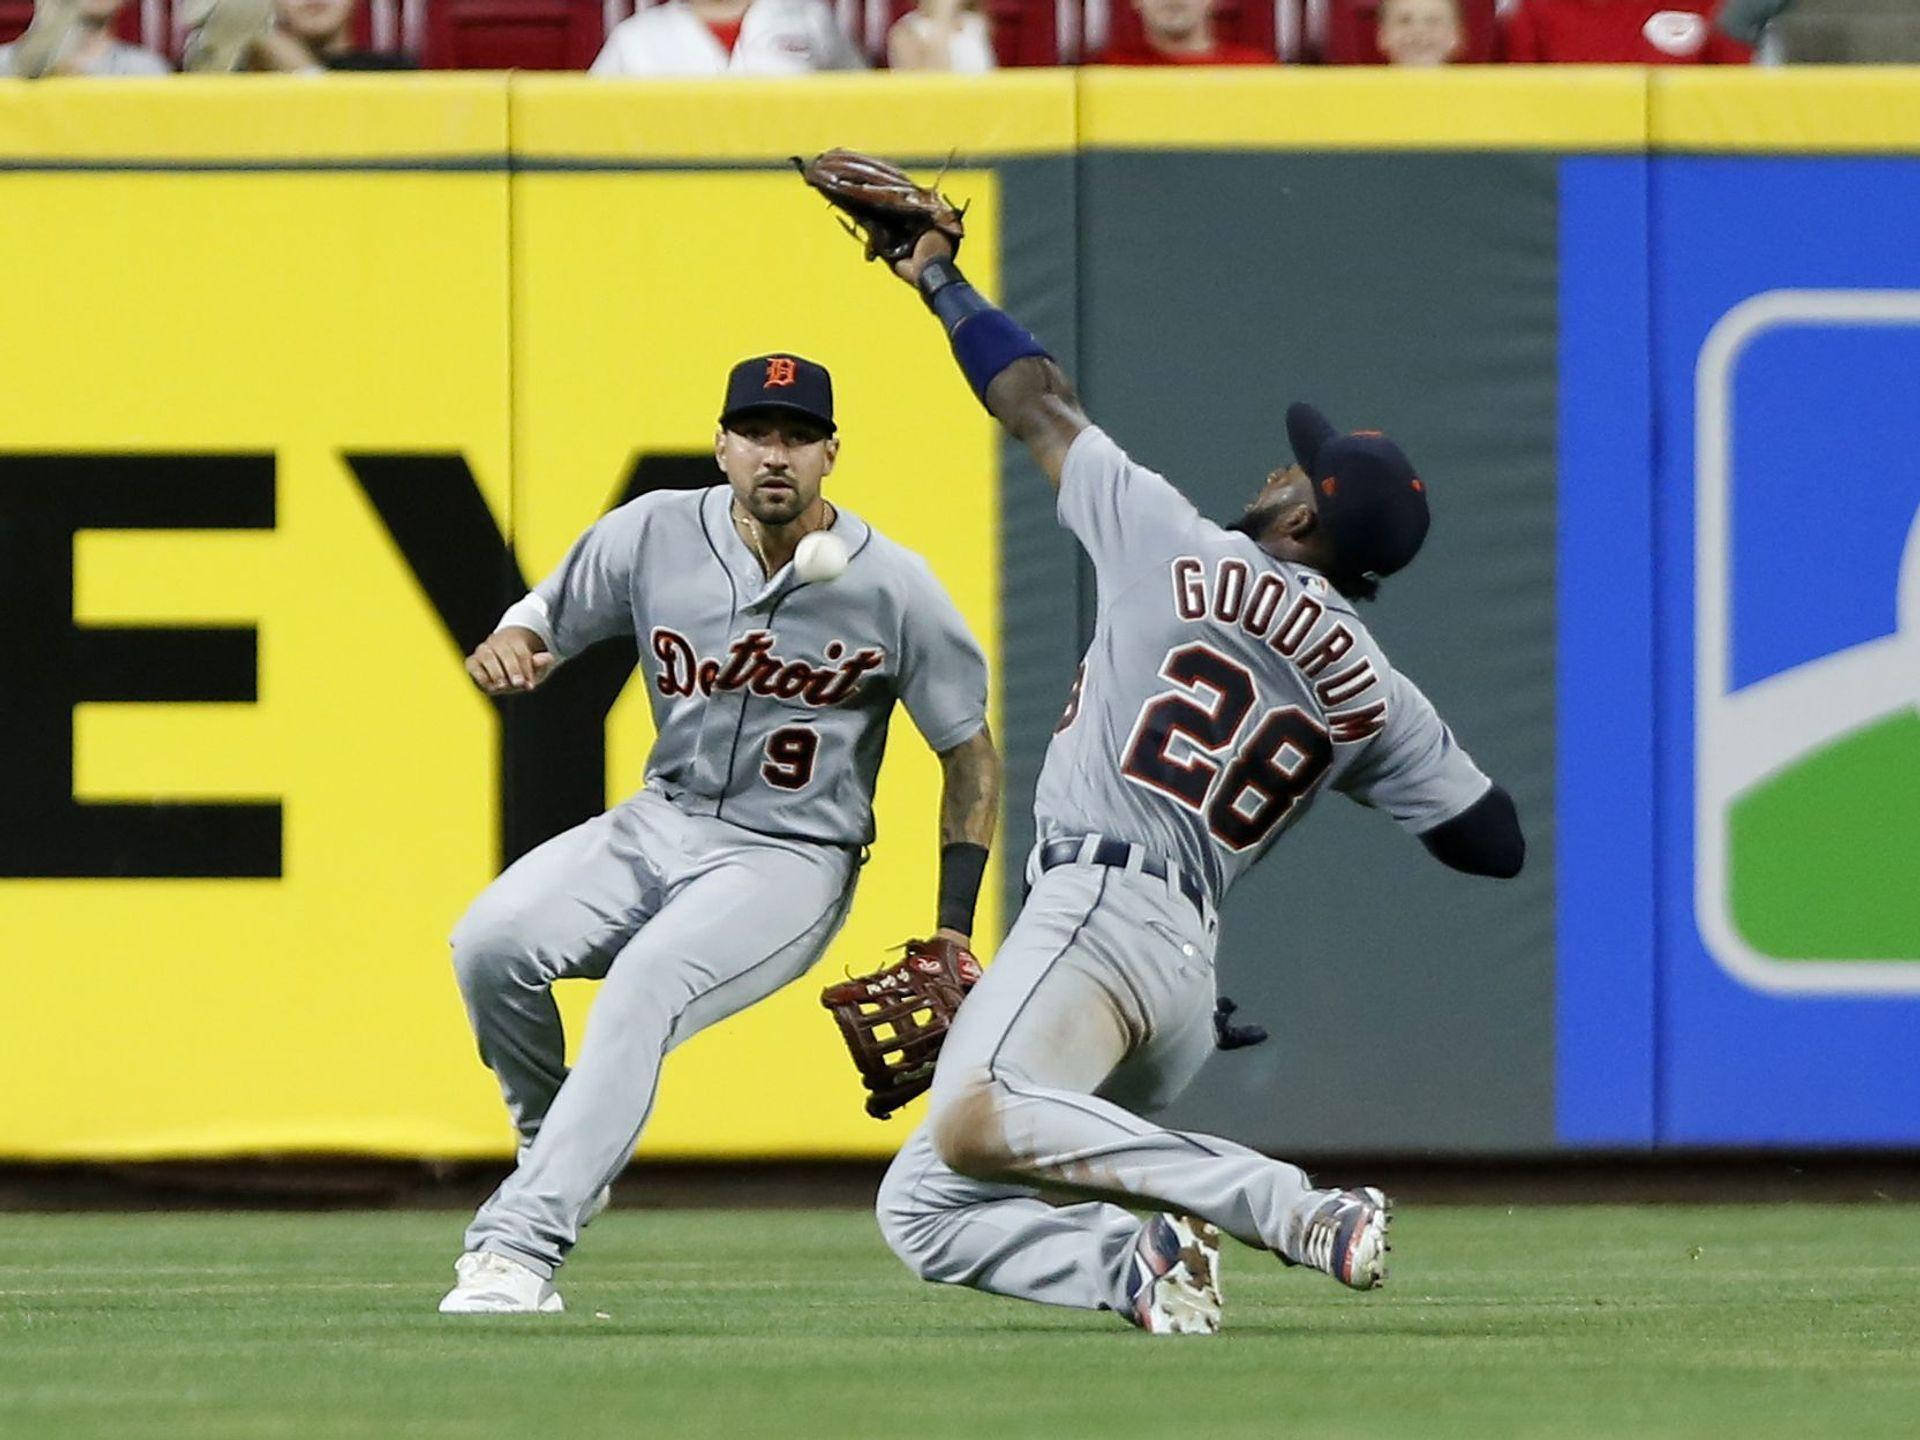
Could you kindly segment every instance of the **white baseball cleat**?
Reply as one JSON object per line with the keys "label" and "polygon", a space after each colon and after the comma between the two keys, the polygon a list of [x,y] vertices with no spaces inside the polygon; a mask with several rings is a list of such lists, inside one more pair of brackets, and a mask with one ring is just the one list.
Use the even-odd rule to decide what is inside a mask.
{"label": "white baseball cleat", "polygon": [[564,1310],[563,1300],[550,1281],[522,1263],[491,1251],[464,1252],[454,1264],[458,1283],[439,1303],[440,1314],[559,1313]]}
{"label": "white baseball cleat", "polygon": [[1304,1219],[1294,1256],[1281,1255],[1284,1263],[1304,1265],[1316,1269],[1357,1290],[1369,1290],[1386,1283],[1392,1203],[1377,1187],[1365,1187],[1337,1192],[1326,1192]]}
{"label": "white baseball cleat", "polygon": [[1129,1263],[1129,1308],[1123,1313],[1136,1326],[1154,1335],[1186,1334],[1211,1335],[1219,1332],[1222,1306],[1219,1277],[1219,1231],[1213,1225],[1187,1217],[1165,1214],[1150,1219],[1143,1227]]}

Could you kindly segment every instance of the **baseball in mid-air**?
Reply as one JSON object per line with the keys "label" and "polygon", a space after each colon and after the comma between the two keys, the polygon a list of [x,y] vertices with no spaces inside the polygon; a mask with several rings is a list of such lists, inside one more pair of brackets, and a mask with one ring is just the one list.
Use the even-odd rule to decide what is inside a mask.
{"label": "baseball in mid-air", "polygon": [[839,577],[846,569],[850,558],[847,545],[840,537],[827,531],[814,531],[802,536],[796,547],[793,562],[796,573],[804,581],[816,583],[831,581]]}

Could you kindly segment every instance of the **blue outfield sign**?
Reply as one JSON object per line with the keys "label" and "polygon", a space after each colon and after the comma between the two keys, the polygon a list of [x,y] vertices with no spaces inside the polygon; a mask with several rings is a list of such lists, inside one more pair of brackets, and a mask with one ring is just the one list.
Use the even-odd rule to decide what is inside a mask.
{"label": "blue outfield sign", "polygon": [[1771,290],[1737,304],[1711,330],[1695,368],[1695,914],[1708,953],[1734,977],[1765,990],[1843,994],[1920,993],[1920,493],[1920,290]]}
{"label": "blue outfield sign", "polygon": [[[1645,161],[1646,211],[1603,223],[1619,244],[1638,223],[1651,256],[1644,299],[1654,427],[1644,438],[1606,433],[1607,417],[1563,398],[1561,564],[1589,584],[1561,580],[1563,650],[1650,659],[1652,765],[1644,783],[1619,759],[1620,736],[1635,733],[1562,668],[1562,826],[1573,831],[1561,872],[1561,1136],[1572,1143],[1905,1145],[1920,1139],[1920,909],[1920,246],[1920,161],[1893,159],[1673,159]],[[1631,340],[1579,316],[1633,314],[1619,265],[1583,276],[1563,243],[1562,392],[1618,391]],[[1623,477],[1653,476],[1648,525],[1611,525],[1569,482],[1593,483],[1596,447]],[[1567,163],[1562,204],[1605,182],[1593,164]],[[1651,602],[1641,612],[1630,597],[1640,544],[1651,558]],[[1652,895],[1644,909],[1630,889],[1643,836]],[[1578,870],[1581,854],[1596,860],[1597,881]]]}

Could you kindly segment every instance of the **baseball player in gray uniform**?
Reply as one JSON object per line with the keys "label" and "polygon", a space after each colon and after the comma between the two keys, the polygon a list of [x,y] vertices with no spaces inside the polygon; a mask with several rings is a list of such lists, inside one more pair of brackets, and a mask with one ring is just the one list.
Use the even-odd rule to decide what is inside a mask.
{"label": "baseball player in gray uniform", "polygon": [[[1218,1230],[1364,1290],[1385,1279],[1390,1206],[1378,1189],[1316,1190],[1301,1169],[1216,1137],[1163,1130],[1141,1119],[1185,1089],[1215,1045],[1216,905],[1328,789],[1388,813],[1454,869],[1501,877],[1519,873],[1525,846],[1510,797],[1477,768],[1418,688],[1389,663],[1353,606],[1414,556],[1429,526],[1425,487],[1396,445],[1375,433],[1342,435],[1308,405],[1287,412],[1294,464],[1272,472],[1239,522],[1220,527],[1088,421],[1064,373],[1028,333],[966,284],[945,235],[929,231],[897,266],[945,325],[961,368],[989,411],[1029,448],[1058,491],[1058,514],[1093,559],[1098,589],[1095,631],[1036,787],[1037,845],[1027,863],[1028,899],[985,977],[959,1011],[933,1077],[931,1113],[888,1170],[876,1206],[887,1244],[921,1277],[1051,1304],[1116,1311],[1152,1333],[1212,1333],[1219,1327]],[[1040,1192],[1084,1202],[1056,1208]],[[1127,1206],[1165,1212],[1143,1222]]]}
{"label": "baseball player in gray uniform", "polygon": [[[509,609],[467,668],[489,695],[531,690],[569,656],[614,633],[635,634],[657,732],[642,790],[618,806],[542,845],[513,864],[475,902],[452,934],[454,965],[484,1061],[496,1074],[521,1141],[519,1165],[472,1221],[443,1313],[552,1312],[563,1308],[551,1279],[628,1159],[650,1112],[664,1055],[691,1035],[785,986],[812,966],[846,918],[864,848],[875,838],[871,800],[896,699],[943,762],[940,933],[965,943],[997,813],[1000,764],[985,725],[987,678],[983,653],[926,563],[820,493],[838,452],[829,375],[798,355],[769,355],[742,362],[730,375],[715,452],[728,483],[701,491],[650,493],[608,513],[577,541],[556,572]],[[552,982],[575,976],[603,979],[578,1056],[569,1073]]]}

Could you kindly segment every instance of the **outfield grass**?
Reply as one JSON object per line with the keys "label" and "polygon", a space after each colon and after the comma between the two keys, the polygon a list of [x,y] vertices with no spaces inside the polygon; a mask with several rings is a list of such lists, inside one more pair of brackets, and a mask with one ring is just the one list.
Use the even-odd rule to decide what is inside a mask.
{"label": "outfield grass", "polygon": [[545,1319],[445,1319],[435,1314],[464,1216],[427,1214],[0,1216],[0,1436],[55,1440],[115,1437],[704,1437],[1111,1440],[1115,1437],[1432,1436],[1913,1436],[1920,1433],[1920,1207],[1412,1209],[1398,1217],[1392,1284],[1362,1296],[1230,1244],[1225,1271],[1228,1332],[1217,1339],[1149,1339],[1108,1316],[1058,1311],[922,1285],[895,1265],[864,1215],[847,1212],[612,1212],[596,1225],[562,1280],[570,1313]]}

